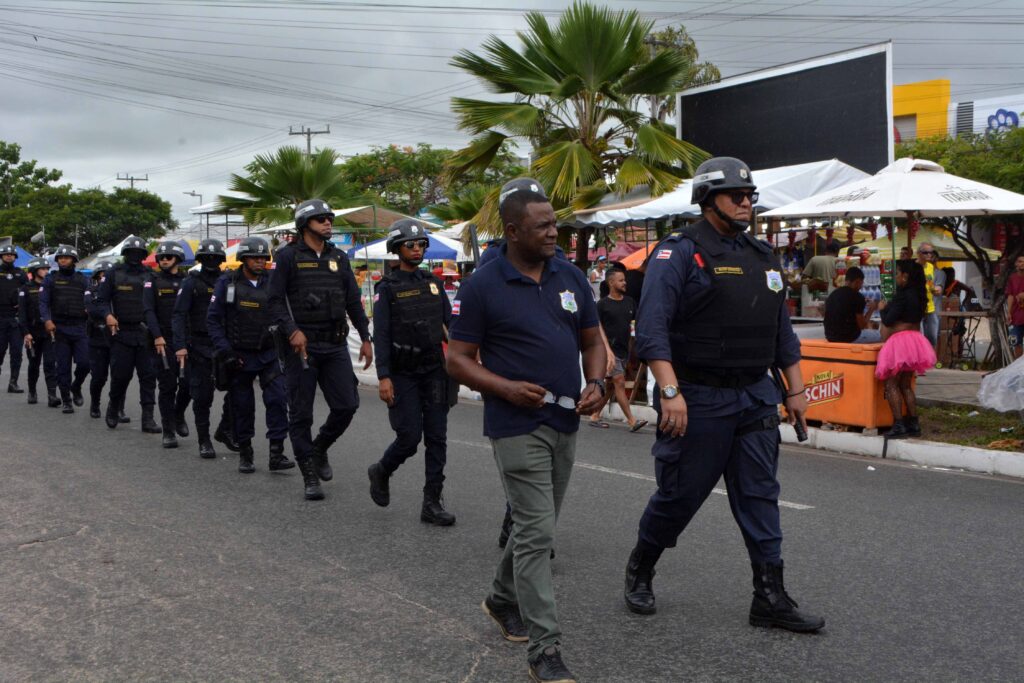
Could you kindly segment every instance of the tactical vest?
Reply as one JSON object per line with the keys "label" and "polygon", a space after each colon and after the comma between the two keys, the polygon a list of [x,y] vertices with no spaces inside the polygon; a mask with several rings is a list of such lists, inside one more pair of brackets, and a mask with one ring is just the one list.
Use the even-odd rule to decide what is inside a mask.
{"label": "tactical vest", "polygon": [[145,321],[143,291],[146,283],[150,281],[150,273],[146,271],[130,271],[124,266],[116,266],[110,276],[113,280],[111,301],[113,305],[113,312],[118,321],[119,325],[138,325]]}
{"label": "tactical vest", "polygon": [[288,301],[294,321],[298,326],[315,330],[334,330],[339,328],[347,333],[346,318],[346,284],[350,266],[342,252],[333,248],[319,258],[309,250],[295,248],[294,272],[287,286]]}
{"label": "tactical vest", "polygon": [[240,267],[229,282],[229,287],[234,286],[234,302],[226,306],[226,332],[229,343],[235,351],[262,351],[272,347],[273,341],[268,329],[271,323],[271,318],[267,304],[269,299],[266,276],[259,278],[260,287],[254,287],[241,273]]}
{"label": "tactical vest", "polygon": [[17,310],[18,293],[19,289],[26,281],[23,271],[19,268],[15,267],[10,270],[0,269],[0,315],[7,317],[13,316]]}
{"label": "tactical vest", "polygon": [[40,283],[34,281],[30,281],[24,286],[23,291],[25,296],[20,298],[25,308],[25,315],[27,327],[32,331],[37,331],[43,327],[44,322],[41,318],[41,314],[39,305]]}
{"label": "tactical vest", "polygon": [[[88,322],[88,335],[90,346],[100,348],[109,348],[111,336],[107,327],[105,321],[99,320],[91,316]],[[91,286],[93,292],[97,291],[99,284],[99,279],[94,277]]]}
{"label": "tactical vest", "polygon": [[775,361],[776,343],[780,310],[785,300],[785,289],[778,260],[767,247],[761,248],[748,244],[740,250],[732,250],[722,243],[720,235],[709,222],[702,221],[683,231],[682,238],[692,240],[712,285],[708,289],[687,302],[686,315],[673,321],[670,332],[673,361],[675,365],[726,375],[741,373],[748,376],[762,375]]}
{"label": "tactical vest", "polygon": [[201,270],[200,274],[192,274],[182,286],[192,286],[192,299],[188,317],[190,334],[193,341],[204,343],[209,339],[209,334],[206,320],[211,298],[214,291],[214,284],[220,276],[219,270],[210,278],[206,277]]}
{"label": "tactical vest", "polygon": [[397,373],[423,371],[437,368],[443,360],[441,344],[443,340],[443,303],[441,297],[445,296],[441,283],[432,277],[413,280],[400,280],[392,275],[387,280],[391,318],[390,329],[392,342],[391,357],[391,368]]}
{"label": "tactical vest", "polygon": [[174,308],[179,289],[182,285],[183,275],[160,272],[153,275],[152,284],[155,302],[155,312],[160,331],[165,338],[169,339],[173,336],[172,325]]}
{"label": "tactical vest", "polygon": [[55,323],[63,322],[77,324],[84,322],[87,318],[85,307],[85,293],[87,289],[87,282],[85,276],[76,272],[65,274],[58,271],[50,277],[50,313]]}

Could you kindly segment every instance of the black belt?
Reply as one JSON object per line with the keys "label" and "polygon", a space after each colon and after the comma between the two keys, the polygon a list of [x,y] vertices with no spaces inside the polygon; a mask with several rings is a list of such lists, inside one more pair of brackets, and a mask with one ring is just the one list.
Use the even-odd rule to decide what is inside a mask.
{"label": "black belt", "polygon": [[302,330],[307,342],[314,343],[318,342],[323,343],[340,343],[343,337],[341,331],[327,331],[309,330],[311,331]]}
{"label": "black belt", "polygon": [[678,379],[694,384],[718,388],[742,388],[755,383],[764,377],[768,370],[737,373],[717,373],[712,371],[702,370],[684,366],[676,370]]}
{"label": "black belt", "polygon": [[775,414],[760,419],[740,426],[734,431],[734,436],[741,436],[759,431],[763,431],[775,429],[781,424],[781,420],[779,416]]}

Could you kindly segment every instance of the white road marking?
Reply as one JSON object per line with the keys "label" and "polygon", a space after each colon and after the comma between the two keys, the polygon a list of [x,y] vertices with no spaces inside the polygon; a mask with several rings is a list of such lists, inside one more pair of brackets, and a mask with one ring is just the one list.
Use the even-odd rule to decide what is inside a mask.
{"label": "white road marking", "polygon": [[[576,460],[575,467],[651,482],[657,481],[654,476],[583,462]],[[787,501],[779,500],[778,506],[796,510],[813,510],[815,506]],[[487,449],[491,448],[490,444],[452,439],[448,439],[449,443]],[[727,495],[727,490],[720,488],[714,488],[711,492],[721,495]]]}

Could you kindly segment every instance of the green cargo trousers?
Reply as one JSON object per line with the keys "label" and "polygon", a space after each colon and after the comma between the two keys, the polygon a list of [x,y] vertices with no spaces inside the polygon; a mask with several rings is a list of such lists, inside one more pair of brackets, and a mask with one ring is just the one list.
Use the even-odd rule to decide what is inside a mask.
{"label": "green cargo trousers", "polygon": [[550,556],[558,514],[569,482],[574,461],[576,433],[565,434],[543,425],[530,434],[491,440],[492,448],[511,510],[513,525],[511,535],[496,572],[492,588],[492,600],[500,604],[517,604],[529,634],[528,658],[532,659],[549,646],[560,644],[561,637],[553,589]]}

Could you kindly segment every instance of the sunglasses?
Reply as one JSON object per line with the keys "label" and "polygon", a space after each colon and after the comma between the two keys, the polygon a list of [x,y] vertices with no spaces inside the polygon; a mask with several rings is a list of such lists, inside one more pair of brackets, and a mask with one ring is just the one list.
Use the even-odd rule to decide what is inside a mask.
{"label": "sunglasses", "polygon": [[759,198],[759,192],[732,191],[725,193],[735,205],[739,206],[743,203],[744,199],[749,199],[751,204],[753,204],[757,202]]}
{"label": "sunglasses", "polygon": [[319,222],[327,222],[333,224],[334,216],[329,214],[324,214],[326,215],[315,216],[310,219]]}
{"label": "sunglasses", "polygon": [[424,250],[428,247],[429,241],[425,239],[421,239],[419,240],[413,240],[407,241],[402,243],[402,245],[411,249],[417,247]]}
{"label": "sunglasses", "polygon": [[549,391],[547,391],[544,396],[543,400],[545,404],[553,404],[568,410],[574,410],[576,407],[576,402],[571,397],[561,396],[556,397]]}
{"label": "sunglasses", "polygon": [[934,255],[937,253],[934,251],[927,251],[923,250],[918,252],[922,255]]}
{"label": "sunglasses", "polygon": [[168,255],[164,254],[166,255],[159,255],[156,260],[172,260],[178,257],[174,255]]}

